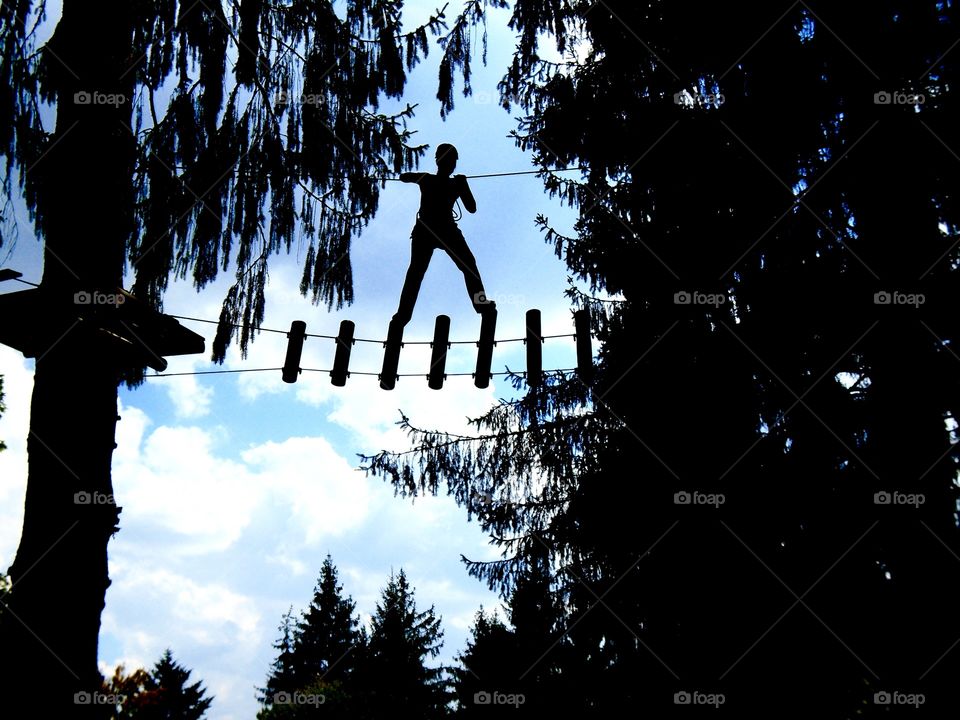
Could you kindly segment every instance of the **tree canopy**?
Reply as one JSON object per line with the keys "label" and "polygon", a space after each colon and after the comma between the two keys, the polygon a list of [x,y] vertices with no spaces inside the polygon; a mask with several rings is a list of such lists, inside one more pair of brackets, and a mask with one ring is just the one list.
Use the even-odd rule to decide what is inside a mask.
{"label": "tree canopy", "polygon": [[[3,376],[0,376],[0,418],[6,410],[6,407],[4,403],[3,382]],[[2,439],[0,439],[0,451],[6,450],[6,446]]]}
{"label": "tree canopy", "polygon": [[362,677],[367,696],[369,717],[385,717],[400,708],[418,717],[433,718],[445,716],[449,698],[448,683],[443,668],[430,666],[428,662],[439,654],[442,643],[441,619],[436,616],[433,605],[423,611],[417,608],[413,590],[402,568],[396,575],[392,573],[372,616],[367,648],[362,667]]}
{"label": "tree canopy", "polygon": [[[579,181],[545,173],[545,190],[579,209],[574,236],[565,236],[540,217],[545,238],[592,294],[569,289],[575,307],[590,307],[601,346],[593,386],[564,375],[475,419],[476,436],[464,437],[418,427],[403,416],[413,450],[367,456],[367,466],[406,496],[447,489],[503,548],[503,560],[467,563],[469,570],[506,594],[545,550],[565,613],[555,644],[544,647],[544,665],[570,649],[560,665],[583,681],[568,702],[582,710],[631,705],[668,712],[678,703],[724,699],[727,712],[778,707],[777,714],[881,712],[884,698],[923,693],[928,707],[956,708],[949,689],[959,658],[947,648],[960,633],[952,578],[958,551],[956,416],[958,401],[955,298],[958,238],[956,61],[951,51],[958,27],[953,3],[771,3],[762,8],[711,3],[557,2],[545,6],[521,1],[513,5],[519,48],[501,86],[503,104],[521,106],[516,140],[542,168],[587,167]],[[534,51],[544,35],[580,50],[562,63],[545,62]]]}
{"label": "tree canopy", "polygon": [[300,622],[294,622],[292,610],[285,615],[280,627],[281,636],[274,646],[277,652],[266,686],[261,692],[259,718],[292,718],[322,716],[338,718],[380,718],[396,713],[399,708],[418,717],[439,717],[447,714],[450,697],[445,668],[427,665],[441,650],[443,633],[433,607],[418,611],[412,587],[402,569],[395,575],[391,574],[372,615],[369,628],[361,625],[352,598],[343,595],[336,568],[328,554],[323,564],[314,595]]}
{"label": "tree canopy", "polygon": [[324,716],[333,717],[350,717],[363,701],[356,689],[356,670],[366,650],[366,634],[355,612],[355,604],[350,596],[344,596],[337,569],[328,554],[323,563],[312,600],[298,622],[294,621],[292,610],[285,615],[280,627],[281,635],[274,647],[277,654],[265,687],[261,693],[260,701],[265,707],[257,716],[263,718],[295,717],[313,714],[322,703]]}
{"label": "tree canopy", "polygon": [[150,671],[138,667],[127,675],[122,664],[116,668],[112,677],[103,684],[102,693],[89,704],[102,707],[110,712],[105,717],[117,720],[199,720],[205,716],[213,701],[213,697],[208,697],[200,681],[188,685],[192,672],[174,659],[172,652],[168,647]]}
{"label": "tree canopy", "polygon": [[390,114],[378,111],[382,99],[401,99],[409,72],[428,54],[433,36],[443,51],[439,92],[445,112],[453,108],[455,73],[460,72],[469,90],[473,27],[485,23],[487,6],[504,7],[504,0],[471,0],[450,20],[443,5],[423,25],[407,30],[403,25],[403,3],[395,0],[352,0],[339,8],[329,1],[303,0],[193,3],[159,0],[124,5],[119,19],[133,33],[130,56],[118,59],[124,70],[109,93],[83,84],[92,80],[62,46],[76,41],[63,31],[83,13],[67,2],[57,32],[38,49],[36,43],[48,14],[45,0],[15,0],[0,9],[0,113],[13,119],[0,130],[0,150],[4,160],[3,193],[22,192],[39,237],[46,236],[63,200],[46,175],[59,169],[55,162],[41,162],[58,139],[49,126],[58,101],[69,98],[94,110],[101,104],[123,108],[119,122],[129,136],[129,184],[115,199],[125,239],[123,251],[137,298],[158,309],[171,278],[189,279],[199,291],[232,266],[235,278],[225,298],[213,352],[219,362],[239,326],[239,346],[244,353],[262,319],[269,257],[296,247],[304,259],[300,291],[315,302],[338,308],[353,301],[350,243],[376,213],[383,177],[415,167],[428,146],[415,144],[407,127],[414,105]]}

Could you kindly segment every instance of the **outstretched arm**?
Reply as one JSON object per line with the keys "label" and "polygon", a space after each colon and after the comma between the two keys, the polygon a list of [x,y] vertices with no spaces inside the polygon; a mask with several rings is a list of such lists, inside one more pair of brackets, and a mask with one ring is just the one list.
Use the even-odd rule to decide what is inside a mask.
{"label": "outstretched arm", "polygon": [[408,183],[419,183],[422,178],[427,173],[418,173],[408,172],[406,173],[401,173],[399,177],[400,181]]}
{"label": "outstretched arm", "polygon": [[475,213],[477,208],[475,199],[469,187],[466,177],[463,175],[457,175],[456,178],[459,188],[459,197],[463,200],[464,206],[468,212]]}

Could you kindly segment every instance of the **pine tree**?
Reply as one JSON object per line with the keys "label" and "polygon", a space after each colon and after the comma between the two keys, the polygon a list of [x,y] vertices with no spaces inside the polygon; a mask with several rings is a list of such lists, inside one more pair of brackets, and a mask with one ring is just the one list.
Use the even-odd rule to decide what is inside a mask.
{"label": "pine tree", "polygon": [[[3,376],[0,376],[0,416],[1,418],[6,409],[3,401],[4,397],[3,388]],[[0,439],[0,451],[6,450],[6,446],[2,439]]]}
{"label": "pine tree", "polygon": [[261,690],[260,701],[265,707],[257,714],[262,720],[303,718],[320,716],[335,718],[379,718],[402,707],[414,716],[428,718],[445,716],[450,698],[443,668],[427,667],[425,660],[438,656],[442,643],[442,632],[433,607],[421,612],[417,610],[414,594],[403,571],[391,576],[373,616],[370,633],[360,626],[352,598],[344,595],[335,566],[329,554],[323,564],[312,601],[295,625],[292,609],[285,615],[280,627],[281,637],[274,646],[278,652],[265,688]]}
{"label": "pine tree", "polygon": [[[10,581],[8,576],[4,573],[0,571],[0,614],[1,616],[6,603],[6,596],[10,589]],[[3,401],[4,397],[3,390],[3,376],[0,376],[0,417],[5,412],[6,408]],[[0,452],[7,448],[1,439],[0,442]]]}
{"label": "pine tree", "polygon": [[453,669],[454,689],[459,705],[457,716],[467,718],[478,717],[487,710],[484,706],[487,693],[496,692],[507,692],[519,674],[512,666],[515,655],[515,636],[494,612],[486,613],[482,606],[475,616],[465,650],[457,655],[458,666]]}
{"label": "pine tree", "polygon": [[[576,687],[586,683],[591,664],[579,656],[566,627],[560,592],[548,566],[548,553],[542,551],[515,580],[506,603],[510,627],[505,626],[496,615],[478,612],[467,649],[457,657],[461,664],[454,672],[460,717],[488,717],[492,711],[509,710],[511,717],[549,717],[589,711]],[[576,686],[571,687],[571,678],[576,678]]]}
{"label": "pine tree", "polygon": [[[884,712],[883,699],[921,692],[927,709],[947,716],[958,708],[952,685],[960,660],[948,647],[960,634],[954,564],[958,556],[956,423],[960,394],[957,380],[955,291],[958,268],[957,59],[949,50],[959,27],[953,2],[774,2],[740,11],[719,3],[518,1],[513,14],[521,44],[502,86],[505,103],[519,102],[524,112],[515,138],[541,168],[588,167],[582,180],[548,176],[546,189],[580,209],[574,236],[564,236],[539,217],[547,240],[592,294],[570,289],[576,305],[590,307],[601,346],[593,387],[563,376],[477,419],[473,440],[420,429],[402,418],[414,441],[412,453],[369,456],[368,469],[391,479],[401,494],[448,489],[504,547],[504,560],[467,566],[495,587],[510,588],[547,546],[564,600],[564,627],[571,652],[564,671],[585,681],[569,686],[572,705],[610,713],[623,703],[667,717],[686,699],[724,694],[724,713],[839,718]],[[560,63],[545,63],[535,48],[549,32],[564,49],[579,41],[582,53]]]}
{"label": "pine tree", "polygon": [[[2,616],[4,607],[6,606],[7,594],[9,593],[11,584],[8,576],[5,572],[0,572],[0,616]],[[0,376],[0,418],[6,409],[4,404],[3,381],[3,376]],[[6,449],[4,442],[0,438],[0,452]]]}
{"label": "pine tree", "polygon": [[331,718],[350,717],[360,701],[355,695],[354,672],[365,652],[366,636],[359,627],[359,619],[355,614],[355,604],[350,596],[343,596],[336,569],[329,554],[323,562],[313,599],[299,621],[294,625],[292,610],[286,614],[280,627],[281,636],[274,648],[279,650],[266,686],[261,692],[260,703],[266,706],[258,715],[259,719],[309,717],[322,705],[323,716]]}
{"label": "pine tree", "polygon": [[516,645],[511,663],[515,669],[506,693],[521,693],[524,697],[523,710],[532,717],[560,714],[578,709],[581,700],[570,688],[571,678],[576,677],[578,683],[582,682],[581,673],[576,673],[572,660],[573,648],[564,622],[563,601],[564,586],[556,581],[549,565],[550,561],[545,545],[541,551],[533,557],[513,584],[509,600],[509,618],[512,626]]}
{"label": "pine tree", "polygon": [[156,705],[139,713],[137,717],[146,720],[198,720],[205,715],[213,700],[213,697],[205,697],[206,693],[200,681],[187,685],[192,672],[172,659],[172,652],[168,649],[150,672],[158,692]]}
{"label": "pine tree", "polygon": [[273,646],[277,654],[272,664],[265,688],[261,688],[259,700],[261,704],[271,705],[278,694],[285,693],[291,693],[299,689],[301,679],[295,653],[297,629],[292,606],[283,616],[279,629],[281,635]]}
{"label": "pine tree", "polygon": [[367,701],[363,717],[380,718],[400,714],[426,719],[446,716],[450,697],[443,668],[427,666],[426,661],[439,655],[442,642],[441,618],[435,616],[433,605],[423,612],[417,609],[413,590],[402,568],[396,575],[391,575],[372,618],[366,656],[358,671],[358,685]]}
{"label": "pine tree", "polygon": [[191,672],[173,659],[172,651],[168,648],[150,671],[138,668],[126,675],[122,665],[118,666],[110,679],[103,682],[101,696],[94,701],[83,706],[105,711],[107,717],[117,720],[197,720],[204,717],[214,698],[205,697],[206,693],[200,681],[188,685]]}
{"label": "pine tree", "polygon": [[350,596],[343,597],[336,568],[328,554],[322,566],[314,596],[298,625],[294,652],[300,677],[309,683],[318,680],[348,682],[355,666],[356,661],[352,654],[358,651],[362,654],[361,637],[358,629],[359,619],[355,614],[355,604]]}

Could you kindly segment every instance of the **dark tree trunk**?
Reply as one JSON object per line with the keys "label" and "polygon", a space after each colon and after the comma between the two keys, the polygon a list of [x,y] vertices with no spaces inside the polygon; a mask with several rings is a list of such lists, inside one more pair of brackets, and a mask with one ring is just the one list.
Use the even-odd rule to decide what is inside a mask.
{"label": "dark tree trunk", "polygon": [[106,336],[95,328],[116,309],[112,304],[76,304],[74,293],[111,293],[122,284],[125,246],[132,215],[132,171],[135,146],[131,128],[131,98],[134,85],[132,2],[120,0],[92,4],[79,0],[64,0],[62,17],[44,54],[44,89],[58,101],[56,129],[43,158],[27,171],[39,182],[36,219],[45,239],[44,269],[36,325],[44,328],[37,356],[28,445],[29,470],[22,538],[10,574],[13,584],[3,628],[3,653],[12,666],[2,673],[2,696],[13,717],[33,716],[39,707],[50,717],[94,717],[104,709],[74,694],[99,690],[98,633],[108,585],[107,542],[116,529],[120,508],[113,503],[111,464],[117,415],[118,362]]}

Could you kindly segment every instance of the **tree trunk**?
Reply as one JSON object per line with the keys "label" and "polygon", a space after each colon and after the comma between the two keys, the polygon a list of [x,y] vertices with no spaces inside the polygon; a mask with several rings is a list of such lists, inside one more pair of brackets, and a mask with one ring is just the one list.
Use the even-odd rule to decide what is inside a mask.
{"label": "tree trunk", "polygon": [[33,716],[39,704],[51,717],[95,717],[104,709],[91,694],[99,690],[98,633],[108,585],[107,542],[116,529],[120,508],[113,503],[111,464],[117,415],[118,366],[106,336],[95,327],[117,309],[106,295],[122,285],[125,245],[132,217],[132,174],[135,144],[130,128],[134,72],[132,2],[112,0],[92,5],[82,0],[64,0],[62,17],[44,52],[44,91],[58,100],[56,130],[42,159],[26,170],[38,181],[37,225],[45,241],[44,270],[35,325],[43,330],[37,353],[28,445],[29,467],[22,537],[10,574],[13,586],[2,628],[4,655],[17,665],[0,674],[3,702],[15,718]]}

